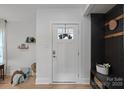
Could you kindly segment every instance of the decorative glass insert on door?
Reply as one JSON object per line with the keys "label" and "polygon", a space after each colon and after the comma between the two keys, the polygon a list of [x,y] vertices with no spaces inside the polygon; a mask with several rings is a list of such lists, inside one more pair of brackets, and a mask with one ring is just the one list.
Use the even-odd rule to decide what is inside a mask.
{"label": "decorative glass insert on door", "polygon": [[69,40],[74,38],[73,32],[73,28],[69,27],[68,28],[66,27],[59,27],[57,30],[57,35],[58,39],[67,40]]}

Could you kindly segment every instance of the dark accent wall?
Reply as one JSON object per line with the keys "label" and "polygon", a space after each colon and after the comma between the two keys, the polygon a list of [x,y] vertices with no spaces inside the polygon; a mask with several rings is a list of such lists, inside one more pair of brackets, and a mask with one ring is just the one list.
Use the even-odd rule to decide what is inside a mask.
{"label": "dark accent wall", "polygon": [[105,52],[105,48],[104,44],[105,46],[104,37],[105,30],[104,26],[104,22],[105,18],[104,20],[104,14],[91,14],[91,61],[92,61],[91,65],[91,69],[93,70],[97,69],[95,67],[97,63],[103,63],[104,59]]}
{"label": "dark accent wall", "polygon": [[[108,58],[109,62],[111,65],[110,73],[113,74],[118,75],[116,76],[123,77],[124,79],[124,37],[122,36],[119,37],[106,39],[105,42],[105,57]],[[105,14],[105,20],[108,21],[124,13],[124,9],[123,11],[124,5],[117,5],[114,7]],[[116,29],[112,31],[109,31],[107,27],[106,30],[105,34],[109,35],[109,34],[113,33],[120,32],[124,31],[124,18],[122,19],[117,21],[118,23],[118,25]]]}
{"label": "dark accent wall", "polygon": [[[109,35],[113,33],[120,32],[124,31],[124,18],[120,20],[116,21],[118,22],[118,25],[116,29],[112,31],[109,30],[108,27],[105,26],[105,23],[110,21],[111,19],[115,18],[124,13],[124,5],[122,4],[117,4],[117,5],[108,11],[107,13],[103,14],[91,14],[91,71],[94,70],[96,70],[96,63],[110,63],[111,66],[110,71],[110,75],[114,75],[114,76],[123,78],[123,82],[124,80],[124,36],[122,36],[111,38],[104,39],[105,34],[106,35]],[[124,81],[123,83],[123,89],[124,87]]]}

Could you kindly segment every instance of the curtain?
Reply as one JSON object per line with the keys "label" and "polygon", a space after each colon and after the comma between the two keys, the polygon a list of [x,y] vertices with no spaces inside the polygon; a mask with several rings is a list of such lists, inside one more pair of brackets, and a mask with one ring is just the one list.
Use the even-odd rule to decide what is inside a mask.
{"label": "curtain", "polygon": [[5,64],[5,70],[6,68],[7,63],[6,65],[7,62],[6,61],[7,58],[6,57],[6,37],[5,39],[6,30],[5,32],[6,26],[6,21],[4,19],[0,19],[0,64]]}

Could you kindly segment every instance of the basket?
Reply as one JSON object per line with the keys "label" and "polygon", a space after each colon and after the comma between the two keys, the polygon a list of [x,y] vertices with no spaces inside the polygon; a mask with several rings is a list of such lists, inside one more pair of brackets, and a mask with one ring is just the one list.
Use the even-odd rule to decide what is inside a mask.
{"label": "basket", "polygon": [[109,69],[108,68],[104,68],[106,67],[100,64],[97,64],[96,67],[96,71],[99,73],[106,75],[108,75],[109,71]]}

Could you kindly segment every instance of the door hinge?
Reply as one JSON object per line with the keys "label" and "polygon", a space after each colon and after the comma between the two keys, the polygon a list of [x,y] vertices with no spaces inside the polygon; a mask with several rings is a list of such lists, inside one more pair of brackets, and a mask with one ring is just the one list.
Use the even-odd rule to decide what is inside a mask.
{"label": "door hinge", "polygon": [[80,55],[78,51],[78,57]]}
{"label": "door hinge", "polygon": [[79,75],[78,73],[78,77],[79,79]]}

